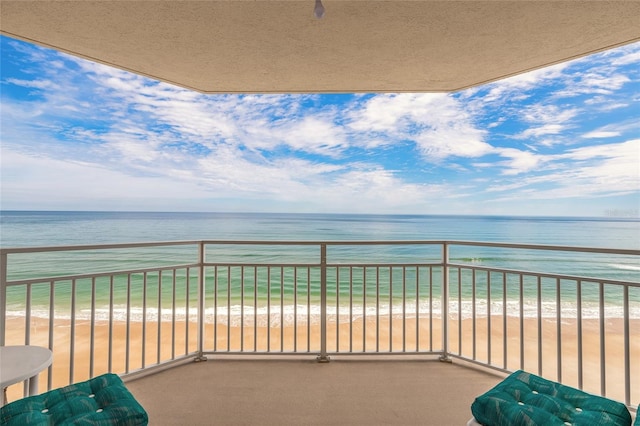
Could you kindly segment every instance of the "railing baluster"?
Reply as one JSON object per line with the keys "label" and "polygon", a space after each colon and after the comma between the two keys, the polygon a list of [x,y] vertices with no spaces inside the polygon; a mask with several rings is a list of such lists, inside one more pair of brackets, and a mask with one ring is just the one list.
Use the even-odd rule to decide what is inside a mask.
{"label": "railing baluster", "polygon": [[[191,275],[192,274],[188,273],[185,285],[185,354],[188,354],[190,351],[189,343],[190,307],[190,295]],[[214,326],[214,342],[217,342],[217,332]],[[199,268],[199,274],[198,281],[202,275],[202,268]],[[217,319],[217,306],[216,304],[215,318]],[[217,286],[216,288],[216,296],[217,294]],[[217,272],[216,274],[216,280],[217,278]]]}
{"label": "railing baluster", "polygon": [[321,313],[321,335],[320,337],[321,341],[320,354],[318,360],[321,362],[327,362],[329,359],[327,355],[327,340],[327,281],[327,244],[321,244],[320,249],[320,287],[321,307],[320,305]]}
{"label": "railing baluster", "polygon": [[492,332],[491,309],[491,274],[488,270],[486,274],[487,286],[487,364],[492,366]]}
{"label": "railing baluster", "polygon": [[307,352],[311,352],[311,268],[307,266]]}
{"label": "railing baluster", "polygon": [[507,367],[508,344],[507,321],[507,276],[505,272],[503,272],[503,310],[502,314],[503,320],[503,367],[506,371]]}
{"label": "railing baluster", "polygon": [[457,288],[458,294],[458,351],[458,355],[462,355],[463,351],[462,350],[463,341],[462,336],[462,268],[457,268],[458,284]]}
{"label": "railing baluster", "polygon": [[[176,358],[175,350],[176,348],[176,297],[177,275],[177,271],[175,268],[173,271],[172,287],[171,292],[172,296],[172,300],[171,304],[172,308],[171,333],[172,337],[171,342],[172,342],[171,349],[171,358],[172,360]],[[188,276],[189,270],[188,268],[184,271]]]}
{"label": "railing baluster", "polygon": [[600,355],[600,369],[601,395],[606,396],[606,365],[605,330],[605,312],[604,285],[601,280],[599,283],[599,321]]}
{"label": "railing baluster", "polygon": [[73,383],[74,381],[75,350],[75,339],[76,301],[76,281],[74,278],[71,283],[71,307],[70,340],[70,348],[69,352],[70,360],[69,379],[69,383]]}
{"label": "railing baluster", "polygon": [[270,352],[271,344],[271,268],[269,265],[267,268],[267,352]]}
{"label": "railing baluster", "polygon": [[419,334],[420,326],[420,274],[421,270],[419,266],[416,266],[416,283],[415,306],[415,325],[416,329],[415,342],[415,351],[418,352],[420,351],[420,332]]}
{"label": "railing baluster", "polygon": [[[625,286],[623,289],[623,328],[624,350],[624,366],[625,388],[624,395],[625,393],[625,404],[630,407],[631,403],[631,381],[630,350],[630,341],[629,296],[629,287]],[[636,416],[640,416],[640,412],[636,412]]]}
{"label": "railing baluster", "polygon": [[244,315],[245,293],[244,287],[245,273],[245,267],[241,265],[240,270],[241,274],[240,281],[240,288],[241,292],[240,299],[240,351],[244,353],[244,327],[245,329],[244,320]]}
{"label": "railing baluster", "polygon": [[340,352],[340,267],[335,267],[336,273],[336,320],[336,328],[335,326],[336,332],[336,352]]}
{"label": "railing baluster", "polygon": [[541,278],[539,275],[537,278],[537,322],[538,344],[538,358],[537,356],[538,364],[538,375],[542,376],[543,361],[542,348],[542,317],[541,313],[542,309],[542,299]]}
{"label": "railing baluster", "polygon": [[293,325],[294,329],[293,334],[294,341],[293,346],[294,353],[298,351],[297,337],[298,329],[298,312],[297,308],[298,302],[298,268],[294,266],[293,273],[294,271],[293,280],[293,292],[294,300],[293,313],[294,321]]}
{"label": "railing baluster", "polygon": [[94,372],[95,352],[95,311],[96,283],[95,279],[97,278],[93,277],[91,283],[91,299],[90,304],[91,308],[90,321],[90,345],[89,368],[89,377],[93,377]]}
{"label": "railing baluster", "polygon": [[524,370],[525,368],[524,330],[524,278],[523,274],[519,274],[519,326],[520,346],[519,350],[520,354],[520,369]]}
{"label": "railing baluster", "polygon": [[125,352],[125,373],[128,373],[130,370],[130,336],[131,302],[131,274],[127,274],[127,292],[126,301],[127,299],[126,308],[126,329]]}
{"label": "railing baluster", "polygon": [[214,337],[213,335],[214,344],[213,348],[215,353],[218,349],[218,344],[217,346],[218,336],[218,316],[219,310],[218,297],[219,287],[218,268],[217,264],[214,268]]}
{"label": "railing baluster", "polygon": [[231,316],[231,300],[232,296],[231,287],[232,280],[231,267],[227,267],[227,287],[226,291],[227,307],[227,322],[226,351],[229,352],[231,351],[231,323],[232,325]]}
{"label": "railing baluster", "polygon": [[5,346],[6,338],[6,321],[7,299],[7,281],[8,277],[7,273],[8,269],[8,254],[3,251],[0,255],[0,346]]}
{"label": "railing baluster", "polygon": [[[55,308],[55,281],[51,280],[49,283],[49,307],[48,330],[48,347],[53,353],[54,349],[54,330]],[[51,390],[53,386],[53,367],[51,363],[48,368],[47,390]],[[4,306],[0,306],[0,308],[4,308]]]}
{"label": "railing baluster", "polygon": [[556,320],[557,356],[557,381],[560,382],[562,381],[562,344],[561,313],[561,284],[559,279],[557,277],[556,282],[556,314],[557,312]]}
{"label": "railing baluster", "polygon": [[280,351],[284,353],[284,323],[285,325],[284,318],[284,267],[281,266],[280,271]]}
{"label": "railing baluster", "polygon": [[352,265],[349,269],[349,287],[350,291],[349,302],[349,352],[353,352],[353,320],[354,322],[353,315],[353,268]]}
{"label": "railing baluster", "polygon": [[442,297],[441,301],[442,311],[442,336],[443,353],[440,359],[443,361],[449,361],[448,335],[449,313],[448,314],[449,300],[449,273],[450,269],[449,262],[450,264],[449,251],[450,247],[446,242],[442,246],[443,277],[442,284]]}
{"label": "railing baluster", "polygon": [[578,385],[579,389],[583,389],[583,335],[582,312],[582,282],[583,281],[579,280],[575,283],[577,287],[576,292],[577,303],[576,301],[577,309],[576,315],[577,321],[577,353],[578,381]]}
{"label": "railing baluster", "polygon": [[146,364],[146,330],[147,308],[147,284],[148,273],[144,271],[143,275],[142,298],[142,331],[141,354],[141,368],[145,368]]}
{"label": "railing baluster", "polygon": [[109,282],[109,303],[108,326],[108,356],[107,371],[112,373],[113,369],[113,326],[114,296],[114,275],[111,275]]}
{"label": "railing baluster", "polygon": [[157,351],[156,362],[158,365],[161,361],[162,341],[162,271],[158,271],[158,294],[157,320]]}
{"label": "railing baluster", "polygon": [[28,284],[26,290],[26,297],[25,320],[25,339],[24,344],[29,345],[31,341],[31,327],[32,295],[32,284]]}
{"label": "railing baluster", "polygon": [[380,351],[380,344],[379,346],[380,340],[380,267],[376,267],[376,352],[379,353]]}
{"label": "railing baluster", "polygon": [[406,352],[406,267],[403,266],[402,271],[402,319],[403,317],[402,326],[402,331],[403,335],[402,340],[402,352]]}
{"label": "railing baluster", "polygon": [[391,265],[389,268],[389,352],[393,352],[393,268]]}
{"label": "railing baluster", "polygon": [[258,326],[257,328],[258,306],[258,270],[257,266],[254,266],[254,281],[253,285],[254,289],[254,304],[253,308],[254,312],[254,340],[253,342],[254,352],[257,352],[257,334]]}
{"label": "railing baluster", "polygon": [[367,307],[366,290],[367,270],[366,266],[362,268],[363,270],[362,292],[363,296],[362,305],[362,336],[363,340],[362,345],[362,353],[366,352],[366,336],[367,314]]}
{"label": "railing baluster", "polygon": [[476,313],[476,300],[477,290],[476,286],[477,282],[476,277],[476,269],[472,269],[472,342],[473,354],[472,359],[475,360],[477,359],[477,346]]}
{"label": "railing baluster", "polygon": [[[28,284],[26,290],[26,294],[25,323],[25,345],[29,345],[31,341],[31,303],[32,299],[31,296],[32,288],[32,284]],[[23,384],[23,396],[29,396],[29,390],[30,380],[26,380]]]}
{"label": "railing baluster", "polygon": [[429,270],[429,351],[433,351],[433,305],[434,298],[433,295],[433,267],[430,267]]}

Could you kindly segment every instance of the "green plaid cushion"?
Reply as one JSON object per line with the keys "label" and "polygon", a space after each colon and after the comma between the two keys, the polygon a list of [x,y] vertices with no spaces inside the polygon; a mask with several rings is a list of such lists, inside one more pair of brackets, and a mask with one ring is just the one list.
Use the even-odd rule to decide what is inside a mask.
{"label": "green plaid cushion", "polygon": [[16,401],[0,408],[0,424],[8,426],[41,425],[78,425],[107,426],[119,425],[128,426],[147,425],[148,421],[147,413],[128,390],[120,378],[114,374],[105,374],[89,380]]}
{"label": "green plaid cushion", "polygon": [[612,425],[631,426],[631,415],[624,404],[603,397],[592,395],[574,388],[544,379],[538,376],[518,370],[486,393],[476,398],[471,408],[474,418],[483,425],[498,426],[521,425],[525,426],[544,425],[568,425]]}

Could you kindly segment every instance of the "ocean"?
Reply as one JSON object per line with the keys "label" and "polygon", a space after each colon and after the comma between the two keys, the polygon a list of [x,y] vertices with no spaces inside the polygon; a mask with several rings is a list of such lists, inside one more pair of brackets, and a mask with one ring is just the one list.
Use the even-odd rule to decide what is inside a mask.
{"label": "ocean", "polygon": [[599,247],[626,249],[640,249],[640,219],[619,218],[469,216],[327,214],[253,213],[186,213],[130,212],[0,211],[0,247],[12,247],[63,245],[211,239],[228,240],[451,240],[481,241]]}
{"label": "ocean", "polygon": [[[628,249],[640,249],[640,219],[608,218],[474,216],[370,215],[334,214],[102,212],[1,211],[0,216],[0,244],[1,248],[193,240],[342,241],[452,240]],[[463,247],[451,251],[451,260],[476,265],[595,277],[634,282],[640,282],[640,259],[636,256],[622,256]],[[193,250],[182,247],[164,247],[149,251],[133,249],[115,251],[109,259],[96,259],[93,253],[45,253],[26,255],[10,255],[8,278],[12,280],[100,271],[132,270],[167,263],[195,261]],[[281,261],[318,263],[317,248],[293,247],[274,247],[261,251],[255,246],[225,246],[208,252],[207,261]],[[360,261],[409,262],[437,261],[440,252],[410,246],[393,248],[374,246],[363,248],[349,246],[333,248],[329,253],[329,261],[344,262]],[[284,275],[278,279],[285,281],[282,294],[271,295],[271,289],[260,288],[256,293],[274,303],[273,309],[293,310],[291,278]],[[388,295],[386,309],[392,309],[400,291],[391,278],[380,290],[384,298]],[[49,296],[45,285],[41,292],[36,285],[32,291],[33,311],[38,316],[40,301],[44,310]],[[222,302],[214,314],[226,317],[224,310],[239,311],[245,300],[236,297]],[[620,311],[621,297],[617,290],[606,292],[607,307],[613,315]],[[598,287],[586,285],[583,294],[585,305],[597,307]],[[17,313],[21,312],[23,295],[15,293],[15,304],[8,294],[9,311]],[[632,289],[630,296],[633,310],[640,310],[640,289]],[[368,303],[376,293],[372,285],[368,285],[362,300],[367,309],[373,309]],[[460,298],[467,307],[471,296],[468,289],[460,289]],[[336,288],[333,295],[348,299],[348,289]],[[229,277],[229,286],[240,286],[240,277]],[[548,284],[548,297],[554,299],[554,280]],[[313,301],[318,297],[318,287],[309,287]],[[420,300],[413,300],[413,310],[422,309]],[[527,287],[528,297],[534,298],[535,287]],[[61,296],[56,296],[57,303],[66,298],[63,288]],[[450,296],[458,297],[454,287]],[[98,294],[104,286],[97,285]],[[576,307],[566,306],[567,312]]]}

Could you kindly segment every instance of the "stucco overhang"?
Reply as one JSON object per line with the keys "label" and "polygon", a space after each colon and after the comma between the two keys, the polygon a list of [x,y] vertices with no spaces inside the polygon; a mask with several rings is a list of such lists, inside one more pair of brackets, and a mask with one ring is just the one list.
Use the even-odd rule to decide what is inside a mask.
{"label": "stucco overhang", "polygon": [[446,92],[459,90],[624,44],[640,40],[640,1],[521,0],[505,1],[455,0],[379,1],[325,0],[326,14],[322,20],[313,17],[314,1],[215,1],[92,0],[54,1],[3,0],[0,4],[0,27],[2,34],[35,43],[205,93],[366,92]]}

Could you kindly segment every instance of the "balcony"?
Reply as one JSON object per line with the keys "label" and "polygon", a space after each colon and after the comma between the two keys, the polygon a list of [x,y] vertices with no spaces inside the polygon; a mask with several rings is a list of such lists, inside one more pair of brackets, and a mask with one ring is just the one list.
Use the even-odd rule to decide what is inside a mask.
{"label": "balcony", "polygon": [[152,424],[209,424],[213,418],[217,424],[232,425],[372,425],[376,424],[403,425],[464,425],[471,417],[470,406],[474,398],[499,382],[500,378],[496,373],[482,371],[458,363],[444,363],[424,357],[405,357],[400,360],[380,356],[370,357],[348,357],[334,356],[330,363],[318,364],[311,358],[292,358],[216,358],[205,363],[189,363],[165,371],[128,382],[127,386],[149,413]]}
{"label": "balcony", "polygon": [[[624,402],[634,412],[640,399],[640,341],[632,337],[640,334],[640,284],[637,273],[640,250],[628,250],[454,241],[311,242],[307,241],[184,241],[105,245],[0,249],[0,320],[0,345],[28,344],[46,346],[54,352],[54,364],[41,375],[40,392],[111,371],[122,375],[135,395],[148,410],[153,424],[169,424],[179,412],[181,422],[198,424],[215,417],[221,424],[343,424],[388,423],[459,424],[470,417],[469,406],[475,396],[497,383],[505,372],[521,369]],[[9,399],[20,398],[24,387],[15,384],[8,391]]]}

